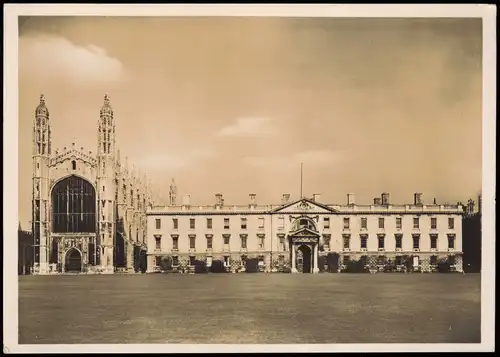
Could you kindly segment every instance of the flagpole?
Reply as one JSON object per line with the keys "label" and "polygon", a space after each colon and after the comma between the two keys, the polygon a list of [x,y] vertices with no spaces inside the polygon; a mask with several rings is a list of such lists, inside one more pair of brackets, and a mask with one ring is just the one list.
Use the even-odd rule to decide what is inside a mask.
{"label": "flagpole", "polygon": [[300,188],[300,199],[304,198],[303,197],[303,163],[301,163],[301,171]]}

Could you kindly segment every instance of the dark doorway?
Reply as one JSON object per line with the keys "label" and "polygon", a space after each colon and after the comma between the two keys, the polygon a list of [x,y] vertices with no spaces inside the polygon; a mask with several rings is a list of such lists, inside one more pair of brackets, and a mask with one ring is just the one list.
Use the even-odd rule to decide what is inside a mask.
{"label": "dark doorway", "polygon": [[71,249],[66,253],[65,266],[65,271],[68,272],[81,272],[82,268],[82,260],[81,253],[76,249]]}
{"label": "dark doorway", "polygon": [[297,249],[303,254],[297,254],[300,256],[301,260],[301,264],[296,264],[302,266],[302,273],[311,273],[311,256],[312,258],[311,250],[308,246],[304,245],[302,245]]}

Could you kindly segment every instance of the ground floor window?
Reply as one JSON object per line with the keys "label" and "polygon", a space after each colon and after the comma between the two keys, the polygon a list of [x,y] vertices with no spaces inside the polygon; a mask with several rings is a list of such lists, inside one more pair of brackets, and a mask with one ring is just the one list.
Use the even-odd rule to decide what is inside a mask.
{"label": "ground floor window", "polygon": [[348,264],[350,260],[350,256],[346,255],[344,255],[342,259],[343,264],[346,265]]}
{"label": "ground floor window", "polygon": [[438,261],[438,257],[434,255],[430,257],[430,264],[433,265],[437,265]]}
{"label": "ground floor window", "polygon": [[230,257],[228,256],[224,256],[224,266],[226,266],[226,267],[230,265]]}
{"label": "ground floor window", "polygon": [[366,266],[367,264],[367,260],[368,260],[366,255],[362,255],[364,256],[361,256],[360,261],[363,266]]}
{"label": "ground floor window", "polygon": [[396,256],[395,259],[395,264],[398,265],[402,265],[402,257],[400,256]]}
{"label": "ground floor window", "polygon": [[209,255],[206,259],[206,263],[207,267],[211,267],[212,263],[212,257],[210,256]]}
{"label": "ground floor window", "polygon": [[245,268],[246,264],[247,257],[246,255],[242,255],[241,258],[242,266],[244,266]]}
{"label": "ground floor window", "polygon": [[156,256],[155,259],[155,264],[156,266],[160,266],[161,264],[162,257],[160,256]]}
{"label": "ground floor window", "polygon": [[379,256],[377,259],[377,264],[380,265],[385,265],[386,261],[386,257],[384,256]]}
{"label": "ground floor window", "polygon": [[413,259],[413,266],[415,267],[419,266],[419,258],[418,256],[414,256]]}
{"label": "ground floor window", "polygon": [[178,256],[173,256],[172,259],[172,266],[177,266],[179,265],[179,261]]}
{"label": "ground floor window", "polygon": [[193,266],[195,263],[195,256],[190,256],[189,259],[189,265]]}

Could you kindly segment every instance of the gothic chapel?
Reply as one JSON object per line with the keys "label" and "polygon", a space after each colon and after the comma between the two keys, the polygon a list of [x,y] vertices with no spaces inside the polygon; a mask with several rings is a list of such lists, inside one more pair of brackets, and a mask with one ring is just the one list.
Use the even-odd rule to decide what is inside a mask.
{"label": "gothic chapel", "polygon": [[33,274],[82,273],[98,273],[137,272],[146,270],[146,208],[153,204],[151,185],[133,167],[130,171],[126,158],[123,164],[120,159],[120,151],[115,149],[115,120],[113,111],[107,94],[101,107],[98,125],[97,155],[77,148],[73,142],[71,147],[53,151],[51,147],[51,128],[49,112],[43,94],[35,111],[35,119],[33,123],[33,169],[32,224],[34,257]]}

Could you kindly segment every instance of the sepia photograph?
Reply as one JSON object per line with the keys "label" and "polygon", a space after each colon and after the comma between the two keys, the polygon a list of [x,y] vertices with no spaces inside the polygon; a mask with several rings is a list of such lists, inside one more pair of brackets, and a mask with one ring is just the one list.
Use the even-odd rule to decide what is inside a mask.
{"label": "sepia photograph", "polygon": [[4,21],[4,353],[35,352],[125,352],[494,351],[496,51],[496,7],[483,5],[81,5],[7,5]]}

